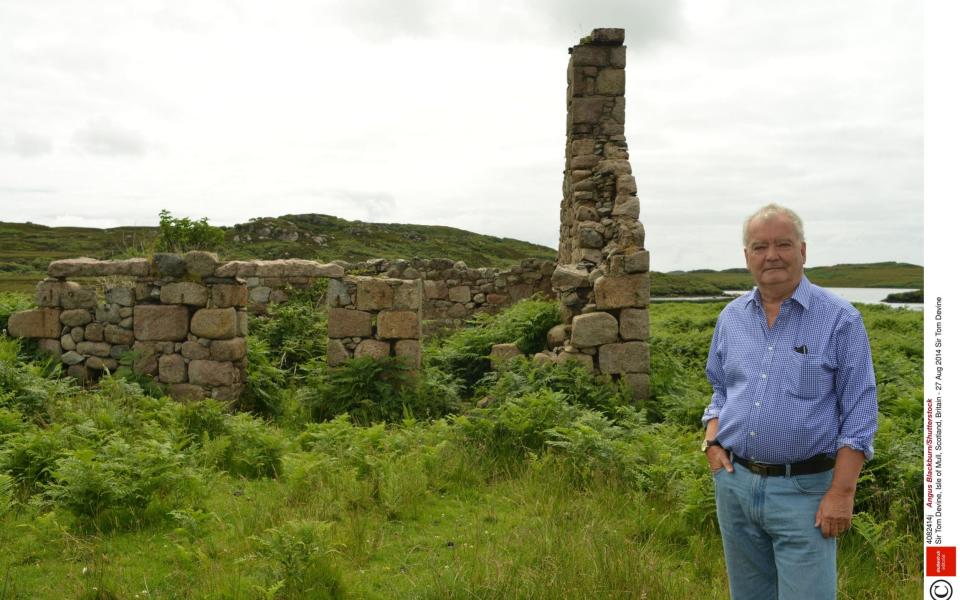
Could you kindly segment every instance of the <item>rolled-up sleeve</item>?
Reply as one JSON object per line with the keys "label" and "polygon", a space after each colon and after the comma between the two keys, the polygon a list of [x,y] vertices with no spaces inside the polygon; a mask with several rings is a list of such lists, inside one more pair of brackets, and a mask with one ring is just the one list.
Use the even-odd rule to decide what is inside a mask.
{"label": "rolled-up sleeve", "polygon": [[837,442],[837,450],[842,447],[848,447],[863,452],[867,460],[872,459],[874,453],[873,441],[877,428],[877,417],[878,411],[876,383],[868,337],[861,316],[859,314],[841,324],[837,332],[837,370],[835,383],[840,414],[840,423]]}
{"label": "rolled-up sleeve", "polygon": [[711,400],[705,410],[701,421],[704,426],[711,420],[719,417],[721,409],[726,401],[725,376],[723,371],[722,350],[723,346],[722,339],[722,318],[719,319],[715,328],[708,356],[706,367],[706,376],[713,389]]}

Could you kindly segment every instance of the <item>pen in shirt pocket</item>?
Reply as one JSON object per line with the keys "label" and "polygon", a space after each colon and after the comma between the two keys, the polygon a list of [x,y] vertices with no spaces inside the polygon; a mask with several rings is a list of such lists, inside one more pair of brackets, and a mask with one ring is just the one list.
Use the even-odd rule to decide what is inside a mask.
{"label": "pen in shirt pocket", "polygon": [[808,349],[806,345],[802,345],[800,346],[794,347],[794,351],[801,354],[806,354],[808,353]]}

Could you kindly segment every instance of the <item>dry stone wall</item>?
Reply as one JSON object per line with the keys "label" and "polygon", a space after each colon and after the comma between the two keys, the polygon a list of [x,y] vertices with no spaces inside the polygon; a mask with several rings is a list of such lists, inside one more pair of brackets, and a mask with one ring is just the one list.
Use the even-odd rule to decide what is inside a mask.
{"label": "dry stone wall", "polygon": [[406,280],[390,278],[348,276],[341,279],[331,279],[327,291],[328,317],[328,341],[327,366],[337,366],[352,358],[367,356],[377,358],[395,356],[406,359],[414,369],[420,367],[420,346],[422,315],[423,284],[421,280]]}
{"label": "dry stone wall", "polygon": [[515,266],[501,269],[489,268],[470,268],[464,262],[447,259],[429,259],[397,260],[374,259],[363,263],[343,264],[349,272],[364,275],[413,280],[418,279],[423,281],[423,294],[422,317],[433,328],[452,327],[460,325],[466,319],[479,312],[492,313],[539,292],[552,297],[551,277],[556,264],[551,260],[525,259]]}
{"label": "dry stone wall", "polygon": [[[156,254],[150,260],[102,261],[84,258],[55,261],[48,266],[48,278],[38,284],[35,297],[39,309],[12,314],[7,327],[11,336],[37,338],[41,348],[59,357],[69,374],[85,381],[106,370],[116,370],[121,357],[132,351],[134,358],[133,369],[164,384],[172,396],[183,399],[213,398],[231,401],[239,396],[245,378],[248,284],[244,277],[275,277],[296,280],[326,275],[343,276],[343,267],[296,260],[237,262],[220,262],[213,253],[191,252],[184,255]],[[101,277],[100,283],[83,283],[69,279],[88,280]]]}
{"label": "dry stone wall", "polygon": [[550,333],[551,352],[543,357],[558,360],[577,360],[590,367],[626,381],[640,398],[649,396],[649,322],[647,310],[650,296],[649,254],[644,248],[645,231],[638,219],[640,206],[624,133],[626,48],[623,29],[597,29],[570,50],[567,77],[567,135],[558,265],[552,275],[552,286],[559,296],[565,323]]}

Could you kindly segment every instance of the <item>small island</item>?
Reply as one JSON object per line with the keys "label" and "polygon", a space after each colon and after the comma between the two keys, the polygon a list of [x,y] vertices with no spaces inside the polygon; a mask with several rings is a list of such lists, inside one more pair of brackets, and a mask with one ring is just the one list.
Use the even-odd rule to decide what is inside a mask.
{"label": "small island", "polygon": [[904,292],[892,293],[887,296],[881,301],[885,303],[923,303],[923,289],[913,290]]}

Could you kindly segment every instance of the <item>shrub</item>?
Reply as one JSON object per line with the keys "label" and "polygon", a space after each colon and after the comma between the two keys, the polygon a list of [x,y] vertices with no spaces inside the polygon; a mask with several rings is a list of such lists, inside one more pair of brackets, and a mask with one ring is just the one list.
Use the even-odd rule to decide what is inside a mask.
{"label": "shrub", "polygon": [[576,361],[566,361],[559,363],[540,363],[520,358],[511,361],[497,370],[486,374],[478,383],[478,394],[484,394],[494,402],[516,397],[542,390],[549,390],[561,393],[567,401],[579,406],[598,410],[608,415],[613,415],[617,406],[633,404],[632,395],[624,390],[607,376],[597,376]]}
{"label": "shrub", "polygon": [[546,335],[550,328],[562,321],[557,303],[535,297],[517,303],[497,315],[477,315],[465,329],[455,332],[444,340],[435,342],[425,353],[425,362],[435,366],[459,379],[468,391],[472,391],[475,385],[490,368],[489,356],[493,345],[499,343],[516,343],[523,353],[530,354],[542,350],[546,343]]}
{"label": "shrub", "polygon": [[286,303],[268,305],[268,315],[254,318],[250,321],[250,333],[265,343],[264,350],[276,366],[282,369],[295,372],[298,366],[314,361],[320,361],[326,354],[327,332],[327,314],[322,302],[325,296],[327,284],[327,279],[320,279],[310,290],[295,290]]}
{"label": "shrub", "polygon": [[212,250],[222,245],[224,241],[224,231],[219,228],[209,225],[206,217],[196,220],[188,218],[174,218],[168,210],[160,210],[159,235],[156,242],[156,250],[160,252],[172,252],[181,253],[192,250]]}
{"label": "shrub", "polygon": [[6,436],[3,446],[0,450],[0,471],[8,473],[18,484],[24,494],[28,495],[38,490],[52,479],[52,473],[58,460],[74,445],[76,437],[72,429],[56,424],[48,429],[31,428]]}
{"label": "shrub", "polygon": [[268,561],[271,580],[271,597],[284,598],[311,598],[321,600],[332,600],[346,597],[346,591],[340,574],[331,561],[332,550],[327,539],[328,523],[297,520],[287,522],[277,528],[268,529],[262,537],[253,536],[252,540],[256,546],[258,555]]}
{"label": "shrub", "polygon": [[246,337],[247,351],[247,362],[246,377],[239,403],[241,409],[253,411],[266,416],[278,416],[282,411],[286,375],[283,370],[277,367],[271,357],[266,343],[255,336],[251,335]]}
{"label": "shrub", "polygon": [[222,468],[233,475],[250,478],[277,477],[282,473],[282,459],[285,446],[283,438],[278,431],[271,428],[261,420],[248,414],[240,413],[228,418],[226,422],[227,435],[216,438],[204,436],[203,445],[209,462]]}
{"label": "shrub", "polygon": [[310,383],[312,389],[304,394],[304,401],[309,405],[314,420],[328,420],[345,413],[358,423],[367,425],[379,421],[396,422],[408,416],[423,418],[440,416],[449,412],[457,388],[435,370],[428,369],[426,374],[418,375],[412,371],[404,360],[393,357],[378,359],[362,357],[350,360],[338,367],[327,370],[323,376]]}
{"label": "shrub", "polygon": [[29,309],[33,307],[33,303],[27,294],[10,292],[0,292],[0,330],[6,330],[9,318],[12,313]]}
{"label": "shrub", "polygon": [[200,488],[200,480],[194,470],[187,465],[185,456],[172,448],[169,444],[149,439],[129,443],[118,436],[113,436],[98,448],[87,447],[70,451],[56,462],[51,481],[45,486],[44,495],[47,500],[69,511],[81,519],[81,523],[93,525],[97,529],[122,527],[163,519],[170,510],[186,505],[197,496]]}

